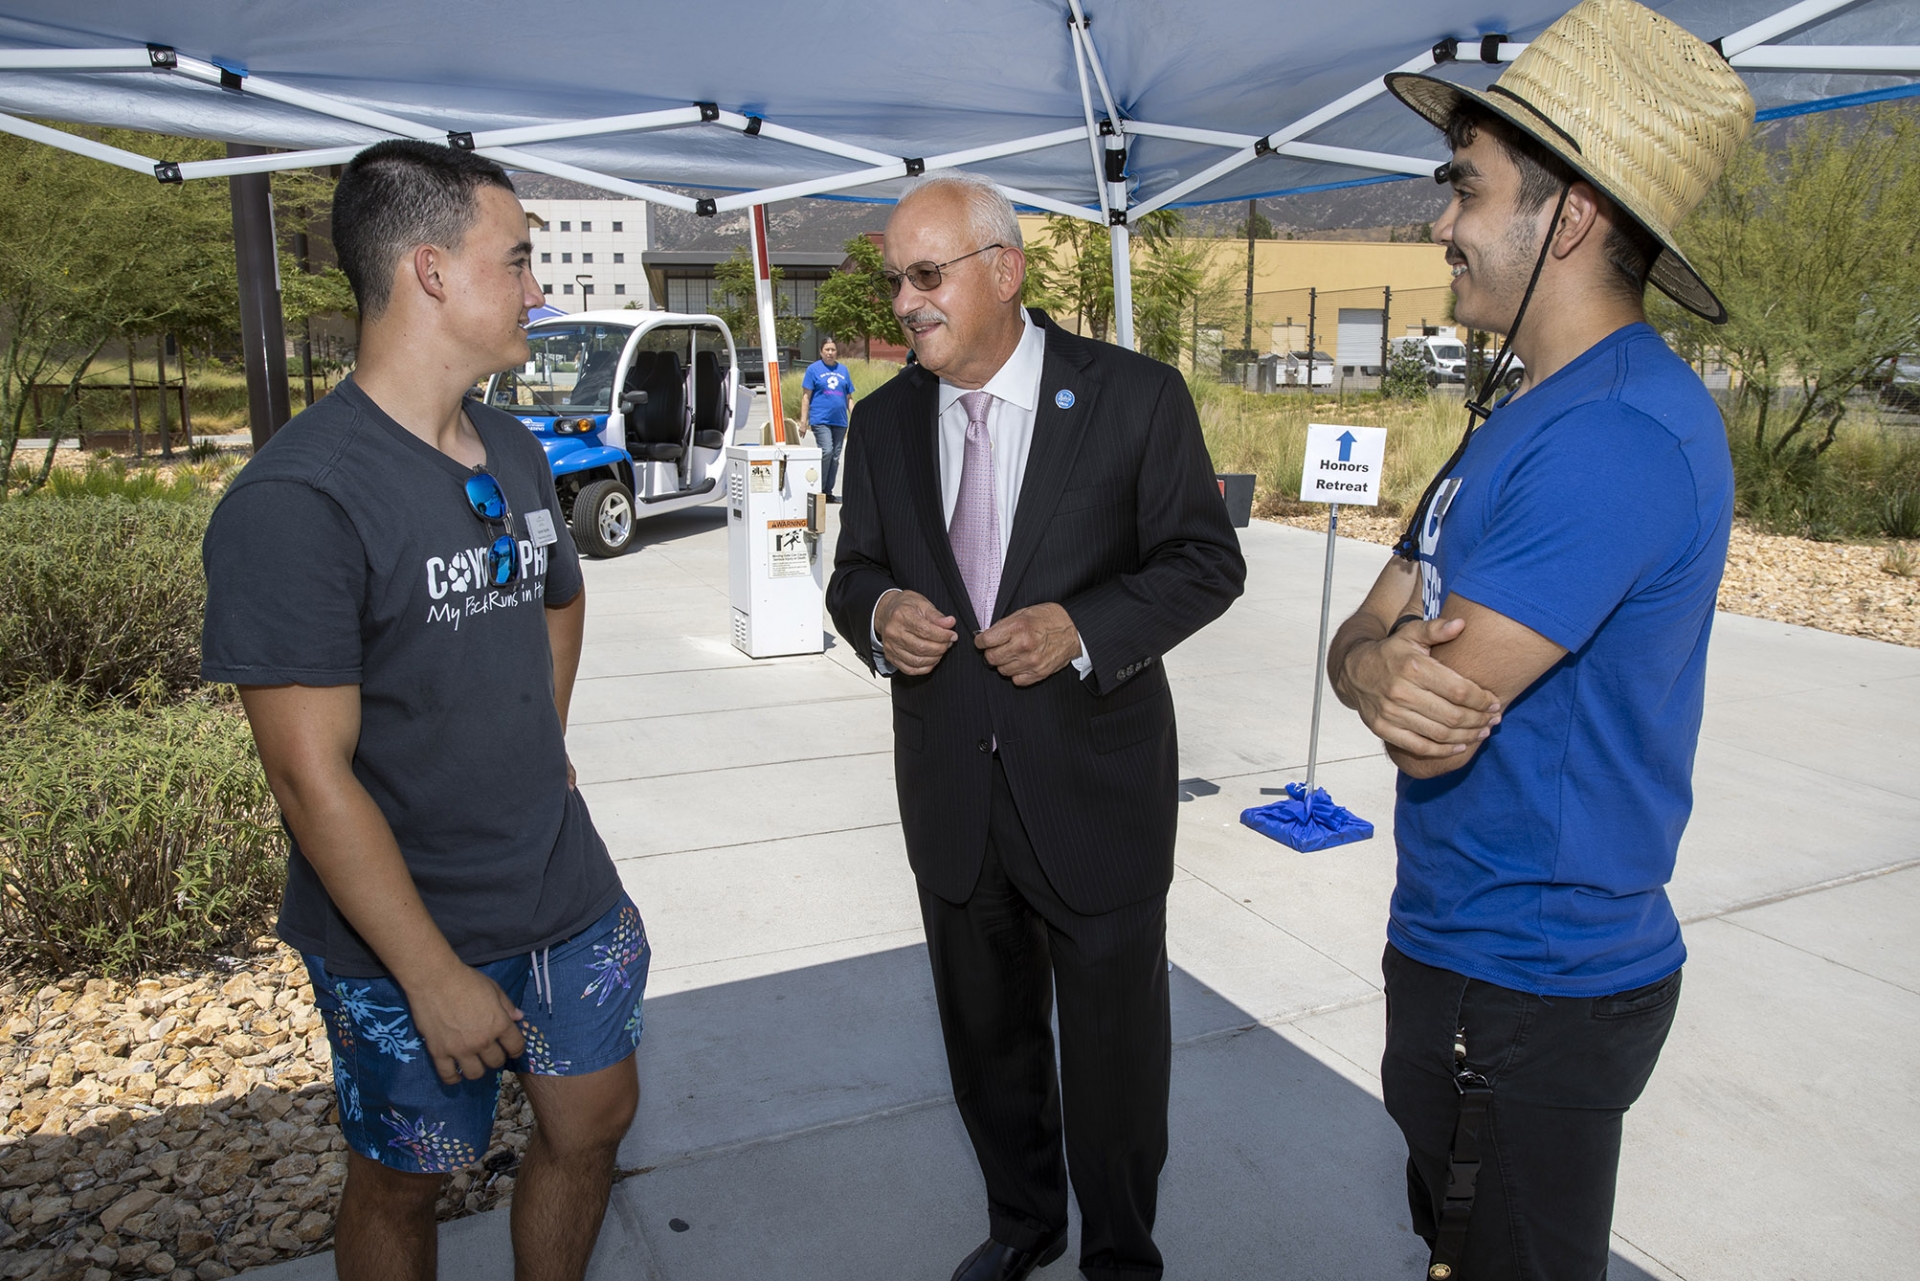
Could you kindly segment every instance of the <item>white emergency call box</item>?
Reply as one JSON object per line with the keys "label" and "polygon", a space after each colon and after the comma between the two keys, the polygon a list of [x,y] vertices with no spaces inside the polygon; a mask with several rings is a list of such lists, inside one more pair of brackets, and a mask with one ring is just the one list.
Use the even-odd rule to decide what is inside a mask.
{"label": "white emergency call box", "polygon": [[787,445],[735,445],[726,449],[730,595],[733,645],[752,658],[824,653],[823,592],[825,569],[821,553],[824,506],[820,493],[821,449]]}

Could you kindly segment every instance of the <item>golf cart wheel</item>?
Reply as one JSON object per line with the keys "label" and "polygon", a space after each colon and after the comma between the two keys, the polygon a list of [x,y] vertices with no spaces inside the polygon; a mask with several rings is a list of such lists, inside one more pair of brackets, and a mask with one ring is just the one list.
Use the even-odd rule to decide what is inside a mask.
{"label": "golf cart wheel", "polygon": [[614,558],[626,551],[633,538],[635,513],[631,492],[617,480],[600,480],[581,488],[573,503],[571,528],[577,548],[587,556],[595,558]]}

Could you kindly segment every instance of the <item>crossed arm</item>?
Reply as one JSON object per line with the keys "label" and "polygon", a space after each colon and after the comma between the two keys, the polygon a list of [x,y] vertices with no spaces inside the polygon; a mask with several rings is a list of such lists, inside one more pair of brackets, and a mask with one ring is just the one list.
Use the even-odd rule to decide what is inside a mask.
{"label": "crossed arm", "polygon": [[[494,982],[459,959],[423,905],[386,818],[353,773],[352,763],[360,733],[360,686],[243,686],[240,691],[267,780],[303,853],[320,878],[333,902],[406,992],[415,1022],[442,1080],[475,1079],[523,1050],[519,1011]],[[585,590],[565,606],[547,610],[546,618],[553,657],[555,701],[564,731],[583,633]]]}
{"label": "crossed arm", "polygon": [[1421,612],[1418,567],[1397,558],[1388,563],[1359,610],[1342,625],[1329,645],[1327,671],[1335,692],[1386,745],[1387,755],[1401,770],[1415,778],[1432,778],[1464,767],[1499,722],[1502,710],[1564,656],[1567,650],[1524,625],[1455,593],[1447,596],[1439,618],[1408,623],[1389,635],[1396,618]]}

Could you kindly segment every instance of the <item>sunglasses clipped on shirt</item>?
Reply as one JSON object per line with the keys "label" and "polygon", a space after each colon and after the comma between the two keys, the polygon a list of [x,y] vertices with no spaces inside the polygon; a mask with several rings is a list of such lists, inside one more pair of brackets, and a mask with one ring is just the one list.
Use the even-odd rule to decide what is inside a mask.
{"label": "sunglasses clipped on shirt", "polygon": [[518,542],[514,535],[512,513],[503,489],[495,478],[482,468],[475,468],[473,473],[464,483],[465,495],[474,514],[489,525],[501,524],[505,532],[493,541],[488,550],[487,576],[494,587],[506,587],[518,576],[520,565]]}
{"label": "sunglasses clipped on shirt", "polygon": [[942,263],[926,261],[916,262],[899,271],[883,270],[881,274],[889,297],[898,298],[904,282],[912,284],[915,289],[922,292],[930,292],[941,285],[945,268],[993,249],[1003,249],[1004,245],[996,242]]}

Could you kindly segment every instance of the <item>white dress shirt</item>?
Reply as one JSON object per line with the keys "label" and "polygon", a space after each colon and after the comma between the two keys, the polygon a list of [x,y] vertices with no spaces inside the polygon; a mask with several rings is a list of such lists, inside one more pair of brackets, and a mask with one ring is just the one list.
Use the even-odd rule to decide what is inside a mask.
{"label": "white dress shirt", "polygon": [[[994,464],[995,494],[999,517],[1000,557],[1004,566],[1032,442],[1044,361],[1044,334],[1022,307],[1023,332],[1013,354],[980,390],[993,397],[986,422]],[[963,470],[968,419],[961,397],[969,391],[941,380],[939,384],[938,443],[943,527],[950,524],[957,503]],[[890,676],[894,670],[884,657],[876,628],[872,637],[872,650],[879,673]],[[1091,661],[1082,639],[1080,655],[1071,663],[1083,680],[1091,671]]]}

